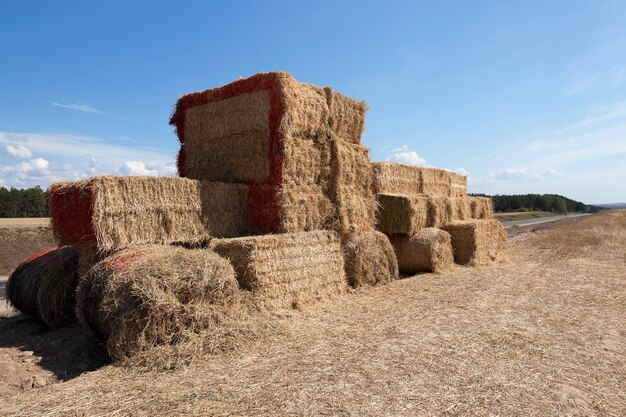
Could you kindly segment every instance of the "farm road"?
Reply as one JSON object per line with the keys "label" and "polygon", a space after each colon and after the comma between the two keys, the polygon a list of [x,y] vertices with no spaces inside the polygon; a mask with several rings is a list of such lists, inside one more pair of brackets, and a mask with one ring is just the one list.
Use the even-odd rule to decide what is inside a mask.
{"label": "farm road", "polygon": [[587,216],[590,214],[572,214],[568,215],[563,215],[553,216],[545,218],[541,218],[524,220],[520,220],[505,222],[503,222],[504,227],[507,228],[517,225],[521,226],[524,225],[529,225],[545,223],[563,219],[567,218],[571,218],[583,216]]}

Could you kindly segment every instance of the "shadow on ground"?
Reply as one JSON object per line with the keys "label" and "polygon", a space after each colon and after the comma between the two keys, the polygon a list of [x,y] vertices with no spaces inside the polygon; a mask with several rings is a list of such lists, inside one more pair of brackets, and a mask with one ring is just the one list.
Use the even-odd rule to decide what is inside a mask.
{"label": "shadow on ground", "polygon": [[74,378],[85,372],[93,371],[111,362],[104,345],[95,335],[82,329],[78,323],[56,330],[51,330],[41,323],[23,314],[0,319],[0,349],[17,350],[30,354],[34,357],[40,358],[36,365],[52,373],[58,380],[62,381]]}

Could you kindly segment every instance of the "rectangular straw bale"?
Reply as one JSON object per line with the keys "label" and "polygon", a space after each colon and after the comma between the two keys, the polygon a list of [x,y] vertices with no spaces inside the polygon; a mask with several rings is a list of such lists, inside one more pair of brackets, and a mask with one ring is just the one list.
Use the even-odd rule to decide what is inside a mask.
{"label": "rectangular straw bale", "polygon": [[367,148],[358,145],[335,140],[332,144],[332,175],[331,184],[336,210],[336,230],[342,233],[351,233],[355,232],[373,230],[376,223],[376,198],[373,188],[373,180],[369,157]]}
{"label": "rectangular straw bale", "polygon": [[[464,189],[461,184],[466,178],[457,174],[442,169],[409,165],[389,162],[377,162],[372,164],[374,179],[376,193],[391,194],[416,195],[423,194],[434,196],[464,196]],[[453,180],[455,183],[455,191],[452,191],[452,186]]]}
{"label": "rectangular straw bale", "polygon": [[315,231],[225,239],[213,239],[208,246],[220,255],[230,260],[235,270],[240,286],[245,289],[251,291],[256,304],[262,308],[271,310],[296,308],[332,297],[347,292],[347,284],[344,269],[344,263],[340,241],[336,233],[328,231]]}
{"label": "rectangular straw bale", "polygon": [[427,227],[429,219],[429,197],[425,196],[414,196],[383,194],[377,194],[379,208],[377,216],[378,218],[378,230],[387,233],[393,233],[412,234],[425,227]]}
{"label": "rectangular straw bale", "polygon": [[59,245],[93,244],[101,251],[112,250],[134,245],[150,243],[168,244],[173,242],[196,243],[207,239],[212,236],[219,237],[242,236],[250,231],[247,206],[248,187],[244,185],[202,182],[181,178],[151,177],[99,176],[86,180],[56,183],[52,185],[49,191],[51,223],[54,235]]}
{"label": "rectangular straw bale", "polygon": [[483,220],[470,220],[454,222],[442,227],[452,236],[452,245],[454,249],[455,262],[464,265],[476,266],[481,265],[487,265],[496,260],[506,247],[506,233],[501,222],[494,219],[485,219]]}
{"label": "rectangular straw bale", "polygon": [[467,176],[459,174],[452,172],[450,172],[451,185],[450,190],[450,197],[463,197],[467,196]]}
{"label": "rectangular straw bale", "polygon": [[451,196],[451,182],[452,173],[443,169],[423,167],[418,167],[421,175],[421,184],[420,193],[435,196]]}
{"label": "rectangular straw bale", "polygon": [[342,141],[355,144],[361,144],[361,136],[364,129],[365,115],[367,108],[366,102],[348,97],[336,92],[330,87],[325,87],[327,102],[329,109],[329,127],[333,136]]}
{"label": "rectangular straw bale", "polygon": [[374,178],[374,186],[376,194],[407,195],[415,195],[421,193],[421,173],[418,167],[415,166],[389,162],[373,162],[372,167]]}
{"label": "rectangular straw bale", "polygon": [[415,273],[423,271],[440,272],[450,268],[454,264],[454,260],[450,234],[440,229],[434,228],[424,228],[410,235],[402,234],[395,234],[389,235],[389,239],[394,249],[398,262],[400,272],[407,273]]}
{"label": "rectangular straw bale", "polygon": [[489,219],[493,218],[493,200],[488,197],[469,197],[470,204],[471,210],[471,218],[476,219]]}
{"label": "rectangular straw bale", "polygon": [[452,202],[451,198],[443,196],[428,196],[428,218],[427,225],[430,227],[440,228],[454,220],[455,214],[454,206]]}

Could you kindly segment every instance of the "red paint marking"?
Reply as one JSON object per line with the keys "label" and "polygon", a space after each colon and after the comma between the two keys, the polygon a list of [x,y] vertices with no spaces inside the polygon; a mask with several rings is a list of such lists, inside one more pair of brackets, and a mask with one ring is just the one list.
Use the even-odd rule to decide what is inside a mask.
{"label": "red paint marking", "polygon": [[279,129],[281,118],[284,112],[284,103],[281,97],[281,79],[284,75],[277,73],[261,73],[242,80],[238,80],[224,86],[200,92],[188,94],[180,98],[170,119],[170,124],[174,126],[181,144],[185,143],[185,117],[186,111],[194,107],[226,99],[243,94],[267,90],[270,98],[270,110],[268,123],[270,132],[269,154],[270,166],[270,178],[265,184],[283,185],[283,166],[284,144],[282,134]]}
{"label": "red paint marking", "polygon": [[105,267],[110,270],[114,272],[120,272],[131,269],[136,265],[141,258],[140,254],[135,253],[133,254],[115,256],[109,259],[105,260]]}
{"label": "red paint marking", "polygon": [[275,186],[257,185],[253,185],[249,187],[248,198],[248,212],[251,226],[254,232],[259,233],[264,233],[279,232],[281,228],[281,216],[280,207],[278,199],[278,190]]}
{"label": "red paint marking", "polygon": [[92,222],[94,197],[90,186],[84,187],[63,187],[52,185],[49,192],[49,200],[51,223],[53,228],[53,232],[58,243],[63,245],[83,243],[96,243],[96,238]]}
{"label": "red paint marking", "polygon": [[25,259],[22,263],[28,263],[32,262],[45,255],[53,251],[57,250],[57,248],[56,247],[53,247],[46,249],[39,252]]}

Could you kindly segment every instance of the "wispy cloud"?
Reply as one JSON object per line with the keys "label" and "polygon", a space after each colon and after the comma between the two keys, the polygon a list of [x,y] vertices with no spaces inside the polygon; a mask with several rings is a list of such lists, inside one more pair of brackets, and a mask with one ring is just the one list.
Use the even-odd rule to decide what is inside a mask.
{"label": "wispy cloud", "polygon": [[554,192],[565,194],[588,202],[601,201],[609,201],[626,198],[626,184],[610,173],[615,172],[623,172],[626,168],[626,102],[618,102],[598,107],[579,119],[560,128],[555,128],[510,142],[500,148],[498,153],[475,162],[470,168],[477,173],[470,181],[470,189],[474,192],[503,193]]}
{"label": "wispy cloud", "polygon": [[88,113],[103,114],[103,112],[94,108],[94,107],[88,104],[80,102],[74,103],[68,103],[70,104],[55,102],[51,102],[50,104],[57,107],[68,109],[75,110]]}
{"label": "wispy cloud", "polygon": [[10,157],[21,158],[28,158],[32,156],[32,152],[29,149],[22,145],[6,145],[6,154],[10,156]]}
{"label": "wispy cloud", "polygon": [[609,91],[622,85],[626,82],[626,38],[618,38],[620,37],[601,41],[593,48],[589,50],[573,61],[569,64],[568,68],[566,85],[563,90],[566,95],[577,95],[592,92],[600,92]]}
{"label": "wispy cloud", "polygon": [[15,147],[27,147],[35,157],[26,162],[0,165],[0,182],[9,186],[21,187],[39,185],[44,187],[55,181],[70,179],[79,179],[99,174],[136,175],[159,175],[168,176],[175,175],[174,152],[151,150],[144,147],[129,146],[85,135],[17,132],[0,132],[0,144]]}

